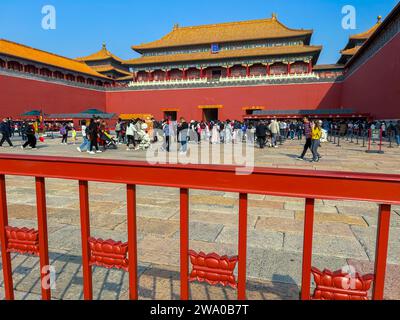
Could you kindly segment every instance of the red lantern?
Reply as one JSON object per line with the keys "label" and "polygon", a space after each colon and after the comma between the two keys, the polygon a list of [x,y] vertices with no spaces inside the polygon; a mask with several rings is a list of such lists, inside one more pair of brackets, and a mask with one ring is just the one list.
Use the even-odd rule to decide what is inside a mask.
{"label": "red lantern", "polygon": [[42,142],[46,141],[45,140],[44,137],[39,137],[39,141]]}

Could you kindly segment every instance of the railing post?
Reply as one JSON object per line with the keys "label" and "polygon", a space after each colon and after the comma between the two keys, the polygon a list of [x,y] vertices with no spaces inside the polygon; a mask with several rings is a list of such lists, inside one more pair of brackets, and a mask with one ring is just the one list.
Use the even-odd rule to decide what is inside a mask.
{"label": "railing post", "polygon": [[83,278],[84,300],[93,300],[92,285],[92,269],[89,263],[90,257],[89,241],[88,240],[90,236],[90,223],[89,206],[88,183],[87,181],[79,181],[80,208],[81,231],[82,251],[82,260]]}
{"label": "railing post", "polygon": [[137,270],[137,235],[136,212],[136,185],[127,185],[127,213],[128,245],[128,250],[129,264],[128,268],[129,272],[129,284],[130,300],[138,300],[138,293]]}
{"label": "railing post", "polygon": [[245,193],[239,193],[239,225],[238,248],[238,254],[239,258],[238,263],[238,300],[246,300],[246,273],[247,251],[247,215],[248,195]]}
{"label": "railing post", "polygon": [[373,293],[373,300],[383,300],[384,294],[384,290],[385,278],[387,259],[388,247],[390,222],[390,218],[391,206],[389,205],[381,204],[379,211],[377,237],[375,259],[375,277]]}
{"label": "railing post", "polygon": [[49,265],[48,242],[47,217],[46,203],[45,180],[43,177],[36,177],[35,180],[36,188],[37,210],[37,215],[39,238],[39,248],[41,280],[41,284],[42,300],[51,300],[51,292],[50,288],[51,284],[48,276],[50,272]]}
{"label": "railing post", "polygon": [[315,200],[307,198],[305,205],[304,227],[303,250],[302,272],[301,295],[301,300],[310,300],[310,284],[311,278],[312,256],[313,233],[314,211],[314,206]]}
{"label": "railing post", "polygon": [[180,191],[180,264],[181,300],[189,300],[189,282],[188,278],[189,272],[189,217],[189,194],[188,189],[181,188]]}
{"label": "railing post", "polygon": [[2,260],[3,278],[5,293],[5,300],[14,300],[14,295],[12,273],[11,260],[10,253],[7,252],[8,243],[6,235],[6,226],[8,226],[8,217],[7,208],[6,191],[5,176],[0,174],[0,236],[1,244]]}

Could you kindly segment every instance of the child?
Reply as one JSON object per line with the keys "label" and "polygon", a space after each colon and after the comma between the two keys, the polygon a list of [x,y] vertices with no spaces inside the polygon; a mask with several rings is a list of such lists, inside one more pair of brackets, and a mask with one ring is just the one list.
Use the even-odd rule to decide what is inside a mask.
{"label": "child", "polygon": [[72,132],[72,139],[74,146],[76,143],[76,138],[77,134],[75,129],[72,125],[71,134]]}

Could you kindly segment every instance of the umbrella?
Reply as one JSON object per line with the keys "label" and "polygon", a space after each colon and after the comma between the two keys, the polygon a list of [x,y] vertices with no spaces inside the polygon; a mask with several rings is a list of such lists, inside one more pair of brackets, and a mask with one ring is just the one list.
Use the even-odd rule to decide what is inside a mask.
{"label": "umbrella", "polygon": [[37,116],[37,117],[41,116],[41,111],[39,110],[32,110],[30,111],[25,113],[20,116]]}
{"label": "umbrella", "polygon": [[88,109],[80,113],[87,114],[95,115],[99,114],[103,114],[107,113],[98,109]]}

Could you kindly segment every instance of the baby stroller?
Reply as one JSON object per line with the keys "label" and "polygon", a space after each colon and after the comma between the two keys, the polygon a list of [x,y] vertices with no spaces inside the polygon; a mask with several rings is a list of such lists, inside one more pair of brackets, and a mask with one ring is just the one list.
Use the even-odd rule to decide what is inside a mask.
{"label": "baby stroller", "polygon": [[103,146],[104,150],[109,149],[118,149],[117,142],[108,132],[104,131],[102,131],[100,135],[100,144]]}

